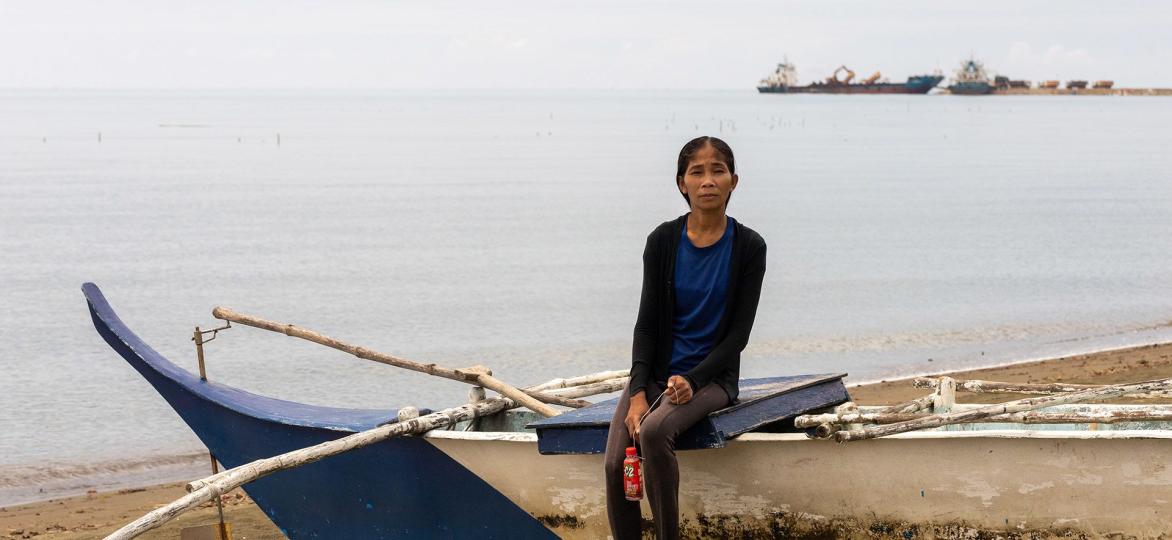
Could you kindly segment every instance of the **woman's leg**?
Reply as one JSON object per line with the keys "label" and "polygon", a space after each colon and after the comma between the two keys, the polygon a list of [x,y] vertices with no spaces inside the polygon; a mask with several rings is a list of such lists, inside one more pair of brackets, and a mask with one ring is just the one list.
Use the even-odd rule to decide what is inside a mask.
{"label": "woman's leg", "polygon": [[[625,449],[633,444],[625,424],[625,419],[629,409],[629,387],[624,387],[609,427],[606,449],[604,458],[607,510],[611,531],[615,540],[636,539],[641,537],[642,516],[639,502],[626,500],[623,484],[623,462],[625,458]],[[647,398],[650,403],[661,391],[653,381],[647,388]]]}
{"label": "woman's leg", "polygon": [[678,435],[710,413],[728,405],[729,397],[718,384],[709,384],[699,390],[687,404],[674,405],[666,398],[647,416],[641,426],[640,433],[641,450],[644,459],[645,483],[649,503],[652,510],[657,537],[661,540],[678,538],[679,519],[678,500],[679,474],[675,451],[675,440]]}
{"label": "woman's leg", "polygon": [[605,456],[605,475],[607,510],[611,531],[615,540],[640,537],[641,518],[639,502],[626,500],[623,485],[623,461],[625,457],[625,448],[631,445],[631,439],[625,425],[625,419],[629,406],[629,397],[628,388],[624,387],[609,428]]}

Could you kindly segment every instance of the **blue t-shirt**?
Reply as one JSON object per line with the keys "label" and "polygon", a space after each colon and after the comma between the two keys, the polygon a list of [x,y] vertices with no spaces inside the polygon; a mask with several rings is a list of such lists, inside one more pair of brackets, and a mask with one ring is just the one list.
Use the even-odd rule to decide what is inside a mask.
{"label": "blue t-shirt", "polygon": [[669,371],[671,375],[684,374],[700,363],[713,347],[716,333],[725,307],[733,242],[734,220],[729,216],[724,234],[715,244],[702,248],[695,247],[687,236],[686,222],[683,228],[675,263],[674,278],[675,301],[672,326],[673,336],[672,354]]}

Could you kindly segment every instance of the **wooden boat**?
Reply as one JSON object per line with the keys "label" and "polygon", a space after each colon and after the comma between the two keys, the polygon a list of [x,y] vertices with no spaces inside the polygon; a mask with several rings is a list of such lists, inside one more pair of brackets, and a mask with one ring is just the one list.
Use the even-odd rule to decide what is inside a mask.
{"label": "wooden boat", "polygon": [[[703,537],[987,537],[1024,538],[1042,536],[1156,538],[1172,528],[1172,425],[1131,422],[1090,428],[1086,425],[1035,426],[970,424],[844,444],[812,439],[773,415],[752,422],[716,420],[680,446],[682,526],[685,535]],[[607,402],[542,421],[534,413],[510,411],[418,437],[391,439],[254,481],[244,487],[258,505],[289,538],[463,538],[603,538],[608,534],[603,492],[599,418],[608,418],[614,402]],[[395,420],[395,411],[330,408],[274,399],[202,379],[163,358],[122,323],[95,285],[82,286],[97,332],[157,390],[225,466],[231,467],[343,436]],[[838,375],[808,377],[804,390],[824,392],[823,399],[842,401],[834,395]],[[796,393],[768,394],[769,399],[786,401]]]}

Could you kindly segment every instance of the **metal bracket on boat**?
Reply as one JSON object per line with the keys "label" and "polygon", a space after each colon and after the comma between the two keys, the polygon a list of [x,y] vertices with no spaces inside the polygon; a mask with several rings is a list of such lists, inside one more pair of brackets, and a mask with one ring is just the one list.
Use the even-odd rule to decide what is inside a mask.
{"label": "metal bracket on boat", "polygon": [[[215,339],[219,331],[231,328],[231,322],[227,321],[224,326],[202,331],[198,326],[195,327],[192,339],[196,345],[200,381],[207,381],[203,345]],[[222,496],[217,496],[215,501],[218,512],[218,525],[216,533],[218,540],[228,540],[230,536],[224,518]],[[218,473],[218,463],[216,458],[209,448],[209,455],[213,475]],[[211,334],[210,338],[204,339],[205,334]]]}
{"label": "metal bracket on boat", "polygon": [[[219,331],[232,328],[229,320],[224,326],[208,330],[202,330],[196,325],[192,339],[195,343],[197,352],[198,365],[200,380],[207,381],[203,345],[215,339]],[[211,333],[211,337],[205,340],[203,335]]]}

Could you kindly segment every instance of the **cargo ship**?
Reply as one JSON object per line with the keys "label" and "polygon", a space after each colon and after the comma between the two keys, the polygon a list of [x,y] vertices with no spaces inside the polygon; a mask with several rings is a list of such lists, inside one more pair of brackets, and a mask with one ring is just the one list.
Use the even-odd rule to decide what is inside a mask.
{"label": "cargo ship", "polygon": [[962,62],[961,66],[954,75],[954,82],[947,87],[951,94],[968,95],[983,95],[991,93],[994,87],[990,82],[983,64],[971,57],[969,60]]}
{"label": "cargo ship", "polygon": [[805,85],[798,85],[796,67],[786,60],[777,65],[776,71],[766,78],[761,80],[757,88],[760,93],[797,93],[820,94],[925,94],[940,83],[944,78],[941,74],[919,75],[912,76],[902,83],[893,83],[883,79],[881,73],[877,71],[860,82],[854,82],[855,72],[843,65],[838,68],[824,80]]}

